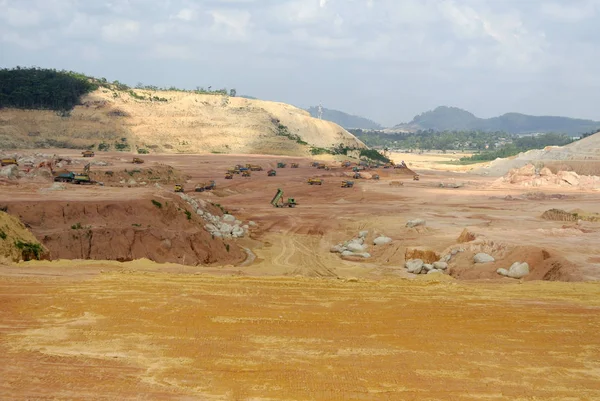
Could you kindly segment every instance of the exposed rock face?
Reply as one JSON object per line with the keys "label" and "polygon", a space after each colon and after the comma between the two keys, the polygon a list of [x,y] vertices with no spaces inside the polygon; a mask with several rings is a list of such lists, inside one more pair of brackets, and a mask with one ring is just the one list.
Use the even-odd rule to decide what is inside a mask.
{"label": "exposed rock face", "polygon": [[426,263],[430,264],[439,260],[440,260],[440,255],[436,252],[432,250],[425,247],[417,247],[413,248],[407,248],[405,252],[405,260],[418,259],[422,260]]}

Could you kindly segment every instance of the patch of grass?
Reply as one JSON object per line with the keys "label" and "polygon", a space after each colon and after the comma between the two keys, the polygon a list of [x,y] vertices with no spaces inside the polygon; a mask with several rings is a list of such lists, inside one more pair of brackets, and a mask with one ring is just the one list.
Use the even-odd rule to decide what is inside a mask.
{"label": "patch of grass", "polygon": [[185,210],[185,212],[183,213],[185,213],[188,220],[191,220],[192,219],[191,212],[187,210]]}
{"label": "patch of grass", "polygon": [[7,235],[5,231],[1,229],[0,230],[0,239],[5,240],[7,237]]}
{"label": "patch of grass", "polygon": [[315,147],[311,147],[310,152],[313,155],[328,154],[332,154],[334,153],[330,150],[325,148]]}
{"label": "patch of grass", "polygon": [[299,135],[295,134],[289,132],[288,128],[284,125],[282,124],[278,124],[277,129],[277,135],[286,137],[302,145],[308,145],[308,143],[303,140],[302,139]]}
{"label": "patch of grass", "polygon": [[76,230],[81,229],[83,228],[80,222],[77,223],[71,226],[71,229]]}
{"label": "patch of grass", "polygon": [[142,225],[138,223],[132,223],[132,226],[135,227],[141,227]]}
{"label": "patch of grass", "polygon": [[151,201],[153,205],[160,209],[162,208],[162,203],[153,199]]}
{"label": "patch of grass", "polygon": [[143,148],[139,148],[138,150],[137,148],[137,153],[140,154],[148,154],[150,153],[148,149]]}
{"label": "patch of grass", "polygon": [[43,250],[41,244],[37,243],[22,241],[18,239],[15,242],[15,247],[21,250],[22,256],[25,261],[32,260],[32,259],[39,260],[42,254]]}
{"label": "patch of grass", "polygon": [[225,244],[226,251],[229,252],[230,250],[230,245],[229,244]]}

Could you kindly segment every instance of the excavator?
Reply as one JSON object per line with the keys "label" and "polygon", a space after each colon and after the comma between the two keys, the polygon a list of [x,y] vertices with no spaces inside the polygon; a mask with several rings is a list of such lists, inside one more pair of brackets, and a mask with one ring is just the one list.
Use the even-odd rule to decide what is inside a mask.
{"label": "excavator", "polygon": [[184,190],[183,185],[181,184],[175,184],[174,191],[175,192],[182,192],[183,194]]}
{"label": "excavator", "polygon": [[297,163],[291,163],[291,168],[299,168],[299,164]]}
{"label": "excavator", "polygon": [[272,169],[270,169],[267,174],[269,176],[276,176],[276,170]]}
{"label": "excavator", "polygon": [[246,171],[242,171],[242,177],[251,177],[251,174],[249,170],[244,170]]}
{"label": "excavator", "polygon": [[275,207],[279,208],[284,207],[295,207],[297,204],[294,198],[287,198],[287,202],[283,200],[283,190],[278,188],[277,192],[273,198],[270,203]]}
{"label": "excavator", "polygon": [[233,173],[232,173],[228,171],[225,175],[225,179],[233,179]]}
{"label": "excavator", "polygon": [[284,168],[288,165],[287,164],[282,162],[278,162],[277,164],[277,168]]}
{"label": "excavator", "polygon": [[95,155],[95,153],[94,152],[90,150],[85,150],[87,151],[83,151],[82,154],[83,157],[94,157]]}
{"label": "excavator", "polygon": [[344,188],[352,188],[354,184],[354,182],[349,180],[344,180],[343,182],[342,180],[341,187]]}

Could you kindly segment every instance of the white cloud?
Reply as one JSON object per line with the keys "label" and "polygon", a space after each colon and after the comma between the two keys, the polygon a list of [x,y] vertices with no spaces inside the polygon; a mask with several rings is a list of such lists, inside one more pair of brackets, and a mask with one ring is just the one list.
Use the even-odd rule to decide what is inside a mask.
{"label": "white cloud", "polygon": [[215,33],[224,35],[223,39],[235,41],[244,41],[248,40],[249,32],[251,25],[251,14],[246,11],[242,11],[222,9],[220,10],[214,10],[209,13],[213,19],[213,23],[211,30]]}
{"label": "white cloud", "polygon": [[192,21],[196,19],[196,11],[189,8],[186,8],[182,9],[175,15],[172,18],[178,19],[184,21]]}
{"label": "white cloud", "polygon": [[102,36],[106,41],[119,43],[130,42],[134,40],[138,35],[140,28],[140,23],[136,21],[132,20],[122,20],[109,23],[101,27]]}
{"label": "white cloud", "polygon": [[570,0],[568,3],[546,2],[541,7],[542,12],[547,16],[559,21],[566,22],[578,22],[586,19],[590,19],[595,17],[598,11],[600,2],[592,0],[584,1]]}

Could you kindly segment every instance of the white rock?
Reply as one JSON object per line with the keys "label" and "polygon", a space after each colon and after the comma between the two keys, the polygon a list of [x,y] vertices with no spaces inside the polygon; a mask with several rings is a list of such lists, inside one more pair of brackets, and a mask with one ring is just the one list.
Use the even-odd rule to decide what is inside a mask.
{"label": "white rock", "polygon": [[528,263],[525,262],[523,263],[516,262],[509,268],[508,273],[508,277],[520,279],[528,275],[530,271]]}
{"label": "white rock", "polygon": [[450,261],[452,256],[451,254],[449,254],[445,255],[442,259],[442,261],[446,262],[446,263]]}
{"label": "white rock", "polygon": [[350,251],[343,251],[341,254],[341,256],[354,256],[354,253]]}
{"label": "white rock", "polygon": [[250,221],[249,220],[248,225],[252,227],[257,226],[257,225],[254,221]]}
{"label": "white rock", "polygon": [[358,243],[354,242],[352,242],[348,244],[347,247],[348,250],[356,253],[360,253],[366,250],[367,247]]}
{"label": "white rock", "polygon": [[442,273],[442,271],[441,270],[433,269],[431,270],[430,270],[426,273],[429,274],[435,274]]}
{"label": "white rock", "polygon": [[406,223],[406,227],[412,228],[413,227],[426,225],[426,221],[423,219],[412,219],[414,220],[410,220]]}
{"label": "white rock", "polygon": [[223,233],[231,233],[231,232],[233,228],[232,226],[226,223],[222,223],[224,224],[221,224],[220,229],[219,231]]}
{"label": "white rock", "polygon": [[384,236],[380,236],[380,237],[374,239],[373,241],[374,245],[383,245],[392,242],[392,239],[388,237]]}
{"label": "white rock", "polygon": [[248,229],[249,231],[249,225],[243,225],[242,228],[247,231]]}
{"label": "white rock", "polygon": [[364,252],[366,253],[360,253],[356,254],[356,256],[360,256],[366,259],[366,258],[370,258],[371,256],[371,254]]}
{"label": "white rock", "polygon": [[228,214],[224,214],[222,218],[224,222],[232,223],[236,221],[236,218],[232,215]]}
{"label": "white rock", "polygon": [[430,271],[434,269],[433,265],[431,264],[423,264],[423,269],[426,271]]}
{"label": "white rock", "polygon": [[477,263],[483,263],[494,262],[495,260],[493,257],[487,254],[483,253],[479,253],[474,256],[474,262]]}
{"label": "white rock", "polygon": [[235,220],[234,224],[240,226],[244,223],[243,222],[239,220]]}
{"label": "white rock", "polygon": [[365,231],[360,231],[359,233],[359,237],[364,239],[368,234],[368,230],[363,230]]}
{"label": "white rock", "polygon": [[231,232],[233,236],[241,237],[244,235],[244,231],[241,227],[237,226],[234,226]]}
{"label": "white rock", "polygon": [[405,262],[405,266],[408,270],[408,272],[412,273],[419,274],[422,269],[424,263],[423,260],[419,259],[412,259]]}
{"label": "white rock", "polygon": [[498,268],[496,272],[501,275],[504,276],[508,276],[508,270],[503,268]]}
{"label": "white rock", "polygon": [[444,261],[433,262],[433,267],[438,270],[446,270],[448,267],[448,263]]}
{"label": "white rock", "polygon": [[344,247],[343,247],[339,244],[336,245],[330,248],[330,252],[335,253],[342,253],[344,251]]}

